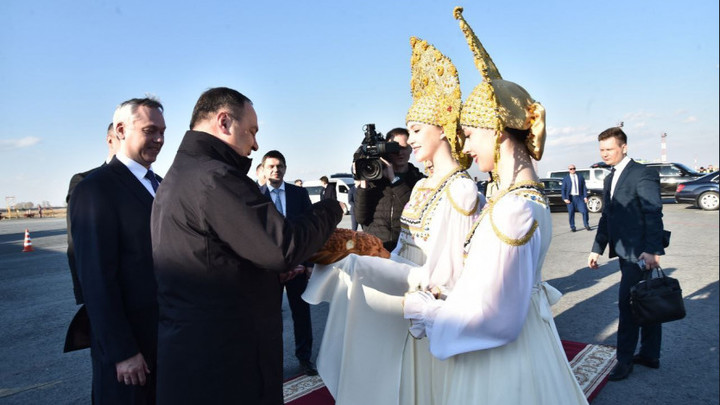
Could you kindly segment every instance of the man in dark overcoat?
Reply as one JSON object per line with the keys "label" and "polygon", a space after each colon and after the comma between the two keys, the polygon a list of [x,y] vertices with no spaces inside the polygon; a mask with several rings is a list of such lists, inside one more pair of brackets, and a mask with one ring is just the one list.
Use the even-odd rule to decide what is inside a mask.
{"label": "man in dark overcoat", "polygon": [[162,105],[153,98],[127,100],[115,112],[113,120],[116,135],[120,141],[120,148],[110,163],[95,170],[75,187],[70,200],[70,217],[76,269],[90,325],[90,339],[93,375],[92,388],[93,402],[99,404],[155,404],[155,369],[158,316],[150,237],[150,217],[153,200],[160,179],[153,172],[151,167],[164,143],[165,124]]}
{"label": "man in dark overcoat", "polygon": [[286,274],[309,257],[323,245],[343,216],[338,201],[323,201],[313,205],[301,215],[285,219],[247,174],[252,163],[248,156],[259,148],[255,138],[258,131],[257,116],[250,99],[230,88],[213,88],[202,94],[194,109],[189,130],[185,135],[154,204],[151,225],[160,314],[158,345],[158,404],[282,404],[283,361],[281,301],[281,282],[288,278]]}

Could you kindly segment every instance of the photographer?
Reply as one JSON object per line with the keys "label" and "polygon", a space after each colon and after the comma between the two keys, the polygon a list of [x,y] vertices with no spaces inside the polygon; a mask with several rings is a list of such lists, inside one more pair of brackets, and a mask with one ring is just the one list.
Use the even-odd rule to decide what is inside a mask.
{"label": "photographer", "polygon": [[363,230],[381,239],[385,248],[390,252],[394,249],[398,240],[401,226],[400,219],[403,208],[408,201],[415,183],[424,176],[417,168],[408,162],[412,148],[407,144],[409,133],[405,128],[395,128],[389,132],[385,138],[387,142],[396,142],[400,145],[398,152],[388,154],[381,160],[385,166],[382,178],[371,181],[361,179],[355,195],[355,214],[357,222],[363,226]]}

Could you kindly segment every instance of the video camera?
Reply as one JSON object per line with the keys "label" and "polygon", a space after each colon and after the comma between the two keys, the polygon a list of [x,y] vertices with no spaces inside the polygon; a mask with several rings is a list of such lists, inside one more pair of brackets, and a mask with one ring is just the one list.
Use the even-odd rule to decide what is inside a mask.
{"label": "video camera", "polygon": [[367,124],[363,126],[364,134],[364,138],[361,145],[355,153],[353,160],[355,169],[353,174],[355,180],[365,180],[372,181],[381,179],[383,177],[384,163],[379,159],[382,157],[387,159],[387,155],[391,153],[396,153],[400,151],[400,145],[396,142],[388,142],[383,138],[382,134],[375,131],[375,124]]}

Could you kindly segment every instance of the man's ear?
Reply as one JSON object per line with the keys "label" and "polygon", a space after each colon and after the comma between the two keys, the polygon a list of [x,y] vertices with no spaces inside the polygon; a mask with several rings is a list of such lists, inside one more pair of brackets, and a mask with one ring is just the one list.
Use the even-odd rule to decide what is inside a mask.
{"label": "man's ear", "polygon": [[231,136],[230,132],[231,118],[224,110],[216,114],[216,121],[219,131],[224,135]]}
{"label": "man's ear", "polygon": [[125,124],[124,122],[120,122],[116,125],[115,130],[115,136],[120,140],[124,140],[125,138]]}

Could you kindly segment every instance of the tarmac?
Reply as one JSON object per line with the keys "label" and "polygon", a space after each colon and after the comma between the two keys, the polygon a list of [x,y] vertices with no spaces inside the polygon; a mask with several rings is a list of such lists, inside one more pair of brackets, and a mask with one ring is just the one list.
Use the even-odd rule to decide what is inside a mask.
{"label": "tarmac", "polygon": [[[64,217],[0,220],[0,321],[0,404],[89,404],[91,377],[89,350],[62,353],[66,329],[76,310],[66,255],[66,225]],[[708,212],[667,201],[664,207],[665,228],[672,231],[671,243],[660,263],[666,273],[679,280],[683,289],[687,318],[663,325],[661,366],[658,370],[637,366],[627,380],[608,383],[594,400],[593,405],[635,404],[718,404],[720,375],[718,282],[719,278],[719,231],[718,211]],[[600,214],[590,214],[592,231],[580,230],[574,233],[569,230],[566,211],[553,212],[553,240],[544,265],[544,279],[564,293],[560,302],[553,306],[556,324],[562,339],[595,344],[615,345],[617,322],[617,291],[620,278],[617,261],[601,257],[601,267],[596,270],[587,269],[586,262]],[[286,300],[282,308],[285,327],[284,375],[288,378],[301,374],[300,367],[293,354],[292,320]],[[315,356],[318,349],[329,305],[324,304],[312,307]],[[24,230],[30,230],[33,252],[23,252]],[[349,228],[351,218],[346,215],[340,226]],[[576,222],[581,223],[580,215],[576,213]]]}

